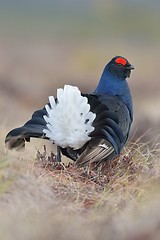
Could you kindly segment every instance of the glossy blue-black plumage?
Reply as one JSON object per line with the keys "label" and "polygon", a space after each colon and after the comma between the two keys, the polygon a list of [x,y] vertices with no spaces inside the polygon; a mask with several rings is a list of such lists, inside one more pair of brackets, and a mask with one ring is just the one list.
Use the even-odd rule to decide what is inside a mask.
{"label": "glossy blue-black plumage", "polygon": [[119,78],[115,76],[108,71],[108,65],[107,65],[104,70],[101,77],[98,85],[95,91],[95,94],[100,94],[105,95],[104,98],[108,96],[106,95],[115,96],[119,96],[119,97],[122,101],[128,108],[132,116],[133,116],[133,112],[132,99],[130,92],[130,90],[127,82],[125,78]]}
{"label": "glossy blue-black plumage", "polygon": [[[87,164],[89,161],[94,162],[102,162],[113,158],[119,154],[126,142],[128,138],[129,133],[131,124],[133,119],[133,114],[132,99],[126,78],[130,76],[131,69],[133,69],[132,65],[125,59],[119,56],[117,56],[110,61],[106,66],[103,72],[98,85],[95,91],[91,94],[81,94],[87,98],[90,105],[90,110],[96,114],[96,117],[93,123],[94,131],[90,134],[91,140],[86,143],[81,149],[75,150],[71,149],[70,147],[66,148],[61,148],[61,152],[68,157],[76,161],[77,165],[80,166]],[[7,146],[11,149],[16,148],[20,148],[25,146],[25,141],[29,141],[31,137],[42,138],[46,138],[43,133],[43,129],[46,128],[46,123],[43,117],[46,113],[45,107],[42,109],[37,111],[33,114],[31,119],[25,125],[20,128],[15,129],[10,132],[9,133],[6,138],[6,142]],[[125,65],[115,63],[118,57],[120,62],[122,58],[123,59],[122,63],[126,61]]]}

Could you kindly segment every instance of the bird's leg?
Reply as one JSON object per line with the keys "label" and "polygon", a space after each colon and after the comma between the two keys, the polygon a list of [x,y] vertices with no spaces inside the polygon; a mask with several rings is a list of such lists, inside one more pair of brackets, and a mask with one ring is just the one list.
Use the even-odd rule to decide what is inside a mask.
{"label": "bird's leg", "polygon": [[57,151],[56,158],[56,162],[60,163],[61,161],[61,153],[60,148],[61,147],[57,146]]}
{"label": "bird's leg", "polygon": [[57,151],[56,158],[56,165],[58,168],[57,169],[61,170],[65,170],[66,169],[65,165],[61,162],[61,149],[58,145],[57,147]]}
{"label": "bird's leg", "polygon": [[98,167],[97,172],[98,172],[97,177],[98,181],[100,182],[101,175],[102,171],[102,165],[101,163]]}
{"label": "bird's leg", "polygon": [[86,177],[90,176],[89,175],[89,166],[85,166],[84,168],[83,166],[83,175]]}
{"label": "bird's leg", "polygon": [[83,173],[85,177],[89,177],[90,176],[91,168],[91,162],[89,162],[89,164],[87,166],[83,167],[84,172]]}

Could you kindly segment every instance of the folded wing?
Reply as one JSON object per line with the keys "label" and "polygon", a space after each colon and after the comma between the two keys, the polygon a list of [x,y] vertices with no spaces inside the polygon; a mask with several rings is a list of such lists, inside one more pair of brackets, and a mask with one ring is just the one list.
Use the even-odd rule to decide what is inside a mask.
{"label": "folded wing", "polygon": [[79,167],[87,164],[89,162],[93,162],[100,163],[107,160],[112,159],[118,155],[122,149],[127,140],[132,120],[130,113],[127,107],[122,103],[118,97],[112,97],[108,95],[103,96],[99,95],[100,96],[94,95],[88,95],[88,101],[91,107],[91,111],[96,114],[96,118],[93,123],[94,131],[90,135],[91,139],[83,152],[77,157],[76,163]]}

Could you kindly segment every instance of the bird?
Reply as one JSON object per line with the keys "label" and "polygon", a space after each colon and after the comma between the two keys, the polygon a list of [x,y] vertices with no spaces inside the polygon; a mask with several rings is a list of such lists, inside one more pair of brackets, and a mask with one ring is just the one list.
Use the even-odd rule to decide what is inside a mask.
{"label": "bird", "polygon": [[61,156],[64,155],[73,160],[78,168],[79,167],[87,166],[92,163],[100,164],[117,157],[120,153],[126,143],[129,136],[131,126],[133,119],[133,109],[132,98],[128,84],[126,79],[130,77],[131,72],[134,68],[126,58],[121,56],[115,56],[108,62],[103,71],[96,89],[90,93],[81,93],[77,86],[66,85],[62,88],[57,89],[57,97],[50,96],[49,101],[43,108],[34,112],[30,120],[26,122],[23,126],[12,130],[6,136],[5,141],[6,147],[11,150],[14,149],[18,150],[25,147],[25,142],[30,142],[30,138],[41,138],[49,140],[57,146],[56,162],[61,162]]}

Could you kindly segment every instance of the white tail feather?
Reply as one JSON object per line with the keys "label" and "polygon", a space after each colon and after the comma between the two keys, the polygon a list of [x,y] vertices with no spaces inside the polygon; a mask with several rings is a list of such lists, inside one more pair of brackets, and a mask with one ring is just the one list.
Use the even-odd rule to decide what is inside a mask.
{"label": "white tail feather", "polygon": [[86,97],[81,96],[80,90],[76,87],[68,85],[64,85],[64,89],[57,89],[57,99],[56,103],[53,96],[49,96],[49,102],[51,106],[46,105],[45,107],[47,112],[47,117],[45,114],[44,118],[47,124],[47,129],[42,130],[46,135],[49,138],[56,144],[64,148],[66,147],[70,147],[74,149],[78,149],[82,147],[86,142],[90,140],[89,134],[95,129],[92,125],[96,115],[90,111],[90,106]]}

